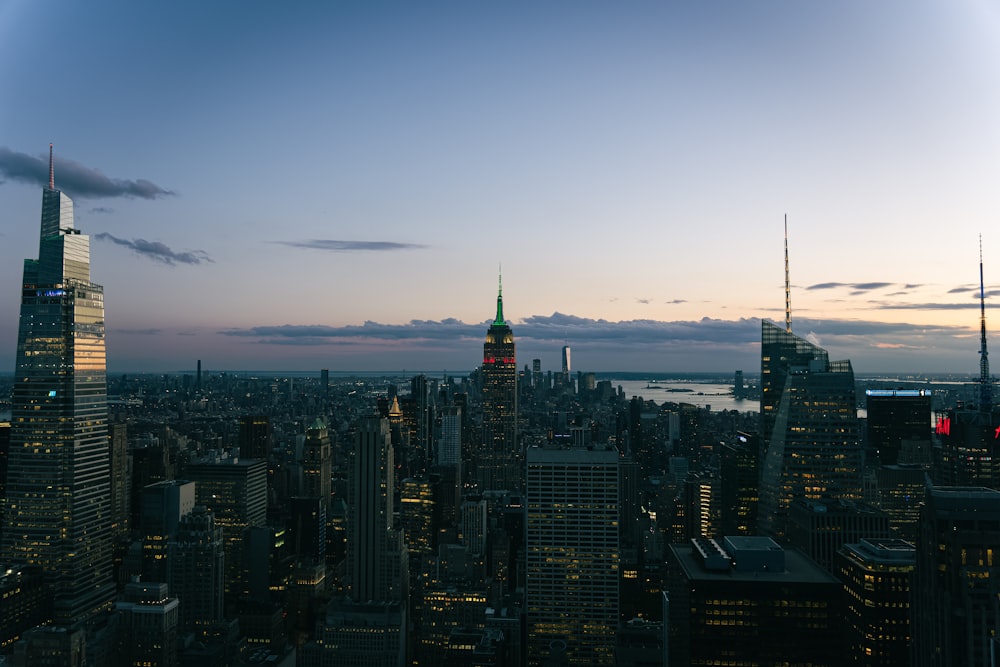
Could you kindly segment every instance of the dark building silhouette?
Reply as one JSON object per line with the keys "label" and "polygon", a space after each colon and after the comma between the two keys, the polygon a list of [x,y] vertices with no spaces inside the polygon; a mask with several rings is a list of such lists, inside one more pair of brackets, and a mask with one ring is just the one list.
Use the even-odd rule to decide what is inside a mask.
{"label": "dark building silhouette", "polygon": [[670,547],[666,621],[668,626],[670,664],[751,666],[770,665],[798,665],[839,667],[843,664],[842,625],[839,605],[841,586],[837,580],[798,552],[781,548],[772,539],[764,537],[727,537],[720,541],[699,538]]}
{"label": "dark building silhouette", "polygon": [[866,393],[867,423],[867,442],[869,450],[875,454],[879,463],[889,465],[899,463],[899,453],[904,440],[923,441],[930,441],[931,433],[931,406],[932,394],[930,390],[867,389]]}
{"label": "dark building silhouette", "polygon": [[238,439],[240,454],[242,458],[268,459],[272,448],[273,433],[269,417],[265,415],[246,415],[240,417]]}
{"label": "dark building silhouette", "polygon": [[169,595],[167,583],[148,583],[135,581],[127,584],[115,606],[115,611],[120,620],[118,651],[119,659],[123,665],[140,665],[144,667],[178,667],[178,633],[180,616],[178,599]]}
{"label": "dark building silhouette", "polygon": [[214,623],[222,620],[224,607],[224,537],[222,529],[216,523],[212,512],[203,506],[197,506],[180,520],[175,537],[169,542],[167,564],[167,581],[173,594],[181,602],[179,626],[182,630],[203,632]]}
{"label": "dark building silhouette", "polygon": [[933,487],[928,489],[920,517],[913,588],[912,633],[913,641],[912,664],[916,667],[953,667],[990,664],[1000,626],[1000,564],[995,557],[1000,545],[1000,492],[991,489],[968,487]]}
{"label": "dark building silhouette", "polygon": [[789,513],[788,539],[792,545],[814,560],[828,572],[833,572],[835,555],[844,544],[858,542],[864,538],[886,539],[891,537],[890,518],[886,513],[864,502],[825,498],[809,500],[799,498],[792,502]]}

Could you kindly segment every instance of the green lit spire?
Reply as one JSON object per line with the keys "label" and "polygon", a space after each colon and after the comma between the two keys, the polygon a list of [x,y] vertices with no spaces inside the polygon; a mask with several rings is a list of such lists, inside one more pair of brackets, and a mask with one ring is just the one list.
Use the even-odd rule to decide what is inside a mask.
{"label": "green lit spire", "polygon": [[505,323],[503,315],[502,292],[502,271],[497,275],[499,275],[498,285],[497,312],[493,325],[504,325]]}

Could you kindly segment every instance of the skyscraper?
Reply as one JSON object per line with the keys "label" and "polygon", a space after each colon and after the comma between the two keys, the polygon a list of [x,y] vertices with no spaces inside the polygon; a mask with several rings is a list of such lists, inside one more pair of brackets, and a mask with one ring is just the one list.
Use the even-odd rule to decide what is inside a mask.
{"label": "skyscraper", "polygon": [[103,287],[90,281],[89,238],[73,227],[73,204],[69,197],[54,187],[51,145],[49,186],[43,190],[39,258],[25,260],[13,399],[6,512],[7,520],[2,547],[2,560],[41,565],[54,595],[54,610],[57,623],[69,624],[84,620],[97,610],[109,607],[113,595],[110,485]]}
{"label": "skyscraper", "polygon": [[482,367],[483,395],[483,448],[479,463],[478,479],[481,490],[503,490],[516,491],[522,489],[523,459],[517,439],[517,375],[515,345],[512,330],[503,319],[502,282],[498,291],[496,316],[487,333]]}
{"label": "skyscraper", "polygon": [[766,535],[785,536],[789,504],[795,498],[819,499],[823,497],[856,500],[861,498],[861,453],[853,371],[849,361],[830,362],[827,351],[765,320],[762,324],[762,355],[761,434],[764,445],[760,481],[759,526]]}
{"label": "skyscraper", "polygon": [[394,454],[390,439],[388,420],[373,416],[364,420],[356,435],[355,448],[351,455],[349,487],[350,501],[348,532],[348,575],[350,579],[350,597],[357,602],[402,600],[407,577],[405,567],[405,549],[400,531],[394,529],[393,519],[394,497]]}
{"label": "skyscraper", "polygon": [[918,667],[956,667],[960,665],[990,665],[995,651],[997,630],[1000,624],[1000,566],[995,557],[1000,538],[1000,492],[991,489],[972,487],[929,487],[921,511],[916,548],[916,566],[912,583],[912,664]]}
{"label": "skyscraper", "polygon": [[568,665],[611,665],[615,664],[614,647],[619,618],[619,486],[618,453],[615,449],[580,448],[553,450],[532,447],[527,453],[526,584],[526,602],[529,664],[540,665],[564,649]]}

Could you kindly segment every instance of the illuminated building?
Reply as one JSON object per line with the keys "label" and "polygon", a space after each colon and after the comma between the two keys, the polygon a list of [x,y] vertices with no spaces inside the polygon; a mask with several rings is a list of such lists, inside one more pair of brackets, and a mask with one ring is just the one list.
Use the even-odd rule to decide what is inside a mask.
{"label": "illuminated building", "polygon": [[181,519],[195,508],[195,483],[176,480],[167,480],[148,485],[142,489],[140,496],[140,521],[137,527],[142,540],[142,576],[144,580],[155,582],[165,581],[168,547],[169,541],[175,537]]}
{"label": "illuminated building", "polygon": [[895,537],[912,541],[916,539],[920,505],[923,501],[925,488],[930,485],[927,466],[916,464],[881,465],[876,471],[879,494],[878,507],[889,516],[891,529]]}
{"label": "illuminated building", "polygon": [[841,643],[842,633],[839,604],[841,585],[836,579],[800,553],[782,548],[770,538],[757,536],[730,536],[720,540],[696,538],[685,544],[675,544],[670,547],[666,620],[669,626],[669,664],[730,666],[789,665],[838,667],[843,664]]}
{"label": "illuminated building", "polygon": [[435,540],[434,526],[436,513],[435,509],[436,505],[433,492],[433,487],[429,478],[425,476],[414,478],[408,478],[402,481],[400,491],[400,503],[399,518],[410,556],[418,554],[425,555],[433,553]]}
{"label": "illuminated building", "polygon": [[613,449],[543,449],[532,447],[527,453],[526,582],[527,653],[530,666],[541,664],[555,651],[564,645],[568,664],[589,665],[613,665],[615,640],[619,619],[619,571],[618,452]]}
{"label": "illuminated building", "polygon": [[498,291],[496,316],[487,333],[484,349],[482,372],[483,441],[481,455],[477,462],[479,487],[481,491],[496,490],[519,491],[522,487],[522,468],[523,460],[518,441],[517,375],[515,345],[512,330],[503,318],[502,288]]}
{"label": "illuminated building", "polygon": [[868,448],[876,453],[880,464],[891,465],[899,462],[899,454],[904,440],[923,441],[930,441],[931,433],[931,407],[932,391],[926,390],[866,389],[867,429],[867,440]]}
{"label": "illuminated building", "polygon": [[912,664],[916,667],[953,667],[991,664],[991,655],[1000,622],[1000,562],[996,557],[1000,542],[1000,492],[991,489],[967,487],[931,487],[927,491],[919,523],[913,591],[912,635],[913,639]]}
{"label": "illuminated building", "polygon": [[117,423],[110,426],[109,440],[110,450],[110,505],[113,539],[118,540],[126,538],[129,530],[129,518],[130,514],[128,485],[130,469],[127,447],[127,432],[125,424]]}
{"label": "illuminated building", "polygon": [[91,282],[89,238],[74,227],[72,200],[54,186],[50,146],[50,179],[43,192],[38,259],[26,259],[24,267],[12,410],[5,524],[2,545],[3,561],[41,565],[54,596],[54,616],[58,623],[70,624],[88,618],[101,609],[109,609],[113,595],[109,451],[103,287]]}
{"label": "illuminated building", "polygon": [[846,616],[847,661],[851,664],[884,667],[909,664],[910,618],[910,581],[915,565],[915,549],[913,544],[899,539],[866,539],[854,544],[847,544],[837,553],[836,574],[842,582],[847,595]]}
{"label": "illuminated building", "polygon": [[0,571],[0,651],[6,652],[12,643],[17,640],[24,631],[46,621],[51,613],[49,608],[51,601],[48,596],[43,581],[43,576],[40,566],[28,565],[11,567]]}
{"label": "illuminated building", "polygon": [[324,506],[325,512],[329,510],[332,499],[332,446],[327,427],[321,420],[317,419],[311,427],[307,429],[303,452],[302,469],[303,474],[301,496],[320,498]]}
{"label": "illuminated building", "polygon": [[788,508],[794,498],[817,499],[826,496],[836,499],[861,499],[861,450],[855,396],[854,374],[849,361],[829,362],[827,351],[765,320],[762,324],[762,371],[761,426],[764,452],[761,464],[759,512],[759,528],[766,534],[783,537],[787,528]]}
{"label": "illuminated building", "polygon": [[737,442],[724,444],[721,451],[722,501],[722,519],[723,533],[730,535],[753,535],[757,533],[758,485],[758,456],[759,448],[755,441],[756,436],[739,432]]}

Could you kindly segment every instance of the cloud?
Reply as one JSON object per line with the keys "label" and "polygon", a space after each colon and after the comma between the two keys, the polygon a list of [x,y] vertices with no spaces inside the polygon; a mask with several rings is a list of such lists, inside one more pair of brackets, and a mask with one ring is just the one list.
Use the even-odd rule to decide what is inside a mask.
{"label": "cloud", "polygon": [[[72,195],[84,198],[107,198],[120,197],[152,199],[176,194],[145,179],[130,180],[109,178],[98,169],[86,167],[74,161],[55,156],[54,161],[55,182],[58,188]],[[46,187],[49,181],[48,163],[45,158],[24,154],[0,145],[0,178],[8,179]]]}
{"label": "cloud", "polygon": [[107,240],[130,249],[138,255],[172,266],[178,263],[196,265],[204,263],[211,263],[214,261],[203,251],[199,250],[179,252],[173,250],[161,242],[149,241],[141,238],[132,240],[119,238],[107,233],[98,233],[94,238],[101,240]]}
{"label": "cloud", "polygon": [[124,329],[116,329],[114,333],[118,333],[130,335],[140,335],[144,336],[149,335],[160,335],[164,330],[159,328],[135,329],[122,328]]}
{"label": "cloud", "polygon": [[[882,289],[896,285],[896,283],[886,282],[870,282],[854,283],[826,282],[805,287],[806,290],[825,290],[841,288],[847,288],[852,290],[851,295],[857,295],[869,291]],[[915,286],[908,286],[905,288],[909,289]]]}
{"label": "cloud", "polygon": [[311,239],[302,241],[278,241],[274,243],[296,248],[314,249],[337,252],[370,251],[389,251],[419,249],[428,247],[421,244],[381,241],[355,241],[324,239]]}

